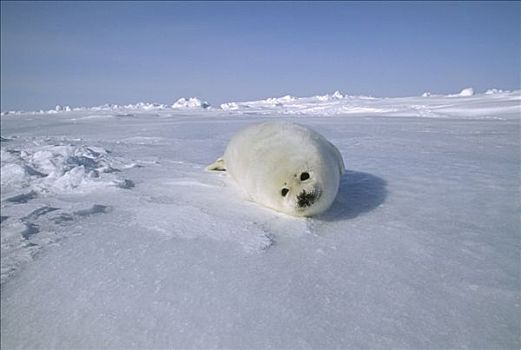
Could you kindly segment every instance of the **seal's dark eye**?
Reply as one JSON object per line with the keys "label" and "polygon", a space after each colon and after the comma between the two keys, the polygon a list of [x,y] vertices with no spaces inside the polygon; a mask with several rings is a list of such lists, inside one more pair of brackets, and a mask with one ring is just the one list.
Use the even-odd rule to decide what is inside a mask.
{"label": "seal's dark eye", "polygon": [[281,192],[281,194],[284,198],[286,196],[289,191],[287,188],[283,188]]}
{"label": "seal's dark eye", "polygon": [[301,172],[300,179],[302,181],[304,181],[310,178],[310,177],[309,173],[305,172],[303,172],[302,174]]}

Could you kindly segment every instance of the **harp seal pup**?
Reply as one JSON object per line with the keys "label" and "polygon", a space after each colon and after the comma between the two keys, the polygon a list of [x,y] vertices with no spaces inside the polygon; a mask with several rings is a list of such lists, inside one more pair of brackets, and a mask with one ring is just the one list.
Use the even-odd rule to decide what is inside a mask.
{"label": "harp seal pup", "polygon": [[249,126],[235,134],[228,144],[223,156],[207,167],[208,171],[227,171],[252,200],[271,209],[293,216],[310,216],[324,212],[331,206],[338,192],[341,177],[345,170],[343,159],[337,148],[324,137],[310,128],[294,123],[279,121],[271,121]]}

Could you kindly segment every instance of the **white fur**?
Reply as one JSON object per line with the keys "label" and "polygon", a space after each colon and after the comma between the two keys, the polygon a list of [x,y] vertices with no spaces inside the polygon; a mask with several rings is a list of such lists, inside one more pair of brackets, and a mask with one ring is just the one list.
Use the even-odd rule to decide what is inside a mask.
{"label": "white fur", "polygon": [[[337,194],[341,177],[344,171],[344,162],[338,149],[318,133],[304,126],[292,123],[276,121],[257,124],[246,128],[237,133],[230,141],[223,156],[206,169],[211,170],[227,170],[243,190],[256,202],[280,212],[295,216],[311,216],[327,210],[333,202]],[[309,173],[309,179],[301,180],[302,173]],[[305,202],[306,193],[313,201]],[[285,196],[281,195],[284,188],[288,189]]]}

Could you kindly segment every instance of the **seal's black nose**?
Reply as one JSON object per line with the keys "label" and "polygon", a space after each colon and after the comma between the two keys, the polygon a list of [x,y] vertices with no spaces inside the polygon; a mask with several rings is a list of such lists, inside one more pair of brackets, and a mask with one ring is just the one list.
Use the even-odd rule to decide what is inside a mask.
{"label": "seal's black nose", "polygon": [[315,194],[311,192],[307,193],[304,189],[297,197],[298,205],[301,208],[303,208],[311,206],[314,202],[316,198]]}

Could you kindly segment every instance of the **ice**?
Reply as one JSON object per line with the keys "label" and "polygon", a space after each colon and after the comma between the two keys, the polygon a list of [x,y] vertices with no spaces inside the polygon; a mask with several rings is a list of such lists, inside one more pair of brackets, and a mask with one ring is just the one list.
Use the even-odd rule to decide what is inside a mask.
{"label": "ice", "polygon": [[210,107],[210,104],[195,97],[188,98],[190,99],[182,98],[178,99],[172,106],[172,108],[177,109],[177,108],[184,109],[189,109],[196,108],[205,109]]}
{"label": "ice", "polygon": [[487,95],[500,94],[506,92],[500,89],[489,89],[484,93]]}
{"label": "ice", "polygon": [[[409,348],[416,349],[453,348],[518,349],[520,345],[520,222],[519,211],[521,91],[493,91],[465,96],[438,92],[422,96],[394,98],[355,96],[340,92],[307,97],[284,96],[254,101],[225,103],[219,108],[177,108],[159,103],[64,108],[57,112],[8,112],[1,115],[1,347],[8,348]],[[342,178],[339,193],[330,210],[317,217],[302,219],[285,216],[251,202],[225,173],[209,173],[203,169],[221,155],[233,133],[252,123],[281,119],[304,124],[320,132],[339,148],[348,169]]]}
{"label": "ice", "polygon": [[[424,93],[421,97],[395,98],[378,98],[366,96],[353,96],[345,95],[337,91],[332,94],[298,98],[287,96],[256,101],[238,102],[229,102],[221,105],[221,109],[231,114],[258,114],[271,115],[275,114],[304,116],[308,115],[323,116],[353,115],[362,116],[426,117],[433,118],[468,117],[495,118],[499,115],[510,114],[515,115],[519,109],[519,104],[514,100],[519,99],[519,92],[502,92],[482,94],[472,102],[467,99],[474,96],[474,89],[468,88],[455,95],[434,95],[429,92]],[[483,111],[469,110],[469,102],[483,105]]]}
{"label": "ice", "polygon": [[278,105],[280,104],[293,102],[297,99],[294,97],[289,95],[285,95],[287,96],[284,96],[276,98],[267,98],[265,101],[267,104]]}
{"label": "ice", "polygon": [[[116,168],[111,167],[115,163],[105,149],[97,147],[66,145],[45,145],[31,146],[24,149],[11,149],[6,147],[7,151],[1,150],[8,156],[2,157],[2,186],[16,186],[20,189],[27,187],[42,193],[73,190],[81,187],[85,191],[100,185],[117,185],[123,180],[112,174]],[[18,157],[11,155],[19,153]]]}
{"label": "ice", "polygon": [[469,97],[474,95],[474,91],[473,88],[464,88],[459,94],[459,96],[465,97]]}
{"label": "ice", "polygon": [[220,105],[220,107],[221,109],[226,111],[231,110],[238,110],[240,108],[238,103],[232,102],[228,102],[230,103],[224,103]]}
{"label": "ice", "polygon": [[70,106],[64,106],[58,105],[55,107],[55,111],[58,112],[70,112],[72,110]]}
{"label": "ice", "polygon": [[449,97],[470,97],[474,95],[474,89],[472,88],[466,88],[462,90],[461,91],[461,92],[457,94],[453,95],[449,95]]}
{"label": "ice", "polygon": [[17,164],[12,163],[8,163],[8,164],[1,166],[1,181],[2,187],[13,186],[17,185],[21,186],[25,182],[27,174],[24,168]]}
{"label": "ice", "polygon": [[337,90],[332,95],[326,94],[328,95],[317,96],[317,99],[320,101],[340,100],[345,97],[341,92]]}

